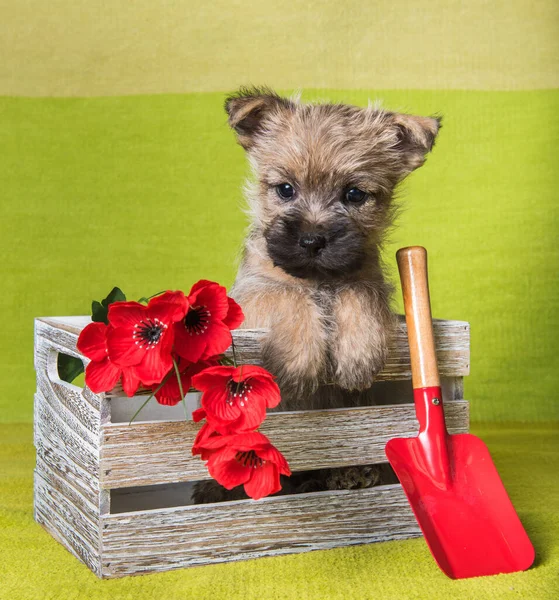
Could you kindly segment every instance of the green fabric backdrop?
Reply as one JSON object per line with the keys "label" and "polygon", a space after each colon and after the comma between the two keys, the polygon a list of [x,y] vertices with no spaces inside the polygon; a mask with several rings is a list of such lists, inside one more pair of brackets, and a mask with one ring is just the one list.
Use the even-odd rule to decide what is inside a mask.
{"label": "green fabric backdrop", "polygon": [[[230,286],[245,227],[241,189],[247,168],[243,152],[236,144],[222,108],[224,93],[73,99],[0,98],[0,175],[4,199],[1,226],[3,331],[5,341],[0,350],[5,375],[0,407],[1,421],[31,421],[34,384],[32,361],[33,317],[88,313],[91,299],[99,299],[117,284],[133,299],[165,289],[186,289],[199,278],[211,278]],[[368,98],[381,98],[387,107],[422,114],[443,113],[445,123],[435,148],[424,167],[413,174],[401,188],[400,202],[403,209],[385,252],[386,262],[394,269],[394,251],[401,245],[422,244],[429,249],[433,309],[435,317],[470,320],[472,328],[471,376],[466,380],[466,397],[472,400],[472,418],[477,421],[543,421],[559,419],[556,387],[559,370],[558,254],[557,250],[559,177],[555,153],[559,136],[559,91],[475,92],[457,91],[307,90],[302,99],[325,98],[366,105]]]}

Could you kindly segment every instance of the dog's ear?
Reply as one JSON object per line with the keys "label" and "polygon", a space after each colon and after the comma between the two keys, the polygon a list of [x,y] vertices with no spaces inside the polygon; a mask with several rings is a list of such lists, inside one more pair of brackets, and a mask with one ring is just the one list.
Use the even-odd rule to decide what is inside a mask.
{"label": "dog's ear", "polygon": [[395,130],[396,136],[396,143],[394,147],[400,154],[401,168],[401,178],[403,178],[414,170],[421,166],[425,162],[427,153],[430,152],[434,145],[436,137],[442,125],[442,117],[425,117],[396,113],[392,113],[392,126]]}
{"label": "dog's ear", "polygon": [[242,88],[237,92],[227,97],[225,101],[225,109],[229,117],[228,121],[230,126],[235,130],[239,144],[247,151],[253,145],[256,137],[263,129],[264,122],[271,117],[280,115],[282,111],[293,110],[294,104],[290,100],[281,97],[269,88]]}

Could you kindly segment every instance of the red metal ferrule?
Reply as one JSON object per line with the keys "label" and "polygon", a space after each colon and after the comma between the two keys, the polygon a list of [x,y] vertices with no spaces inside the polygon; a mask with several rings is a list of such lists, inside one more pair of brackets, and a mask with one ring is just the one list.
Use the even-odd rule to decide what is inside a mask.
{"label": "red metal ferrule", "polygon": [[416,414],[419,424],[419,433],[428,432],[437,435],[447,435],[444,416],[442,393],[440,386],[432,386],[434,387],[415,388],[413,391]]}

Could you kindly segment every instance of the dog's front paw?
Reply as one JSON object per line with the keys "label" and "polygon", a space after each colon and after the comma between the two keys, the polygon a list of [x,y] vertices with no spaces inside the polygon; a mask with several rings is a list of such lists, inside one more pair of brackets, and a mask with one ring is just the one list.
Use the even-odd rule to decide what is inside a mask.
{"label": "dog's front paw", "polygon": [[383,369],[387,356],[387,346],[376,344],[371,344],[367,346],[360,346],[344,347],[340,344],[334,358],[335,367],[334,376],[335,383],[342,388],[351,391],[361,391],[370,388],[374,382],[376,375]]}
{"label": "dog's front paw", "polygon": [[264,366],[274,375],[282,393],[282,409],[287,411],[290,407],[295,408],[301,398],[315,392],[324,377],[325,363],[325,342],[320,330],[314,333],[307,328],[296,329],[281,323],[273,327],[262,343],[262,356]]}
{"label": "dog's front paw", "polygon": [[331,351],[335,383],[346,390],[364,390],[370,388],[376,376],[384,367],[388,353],[388,344],[393,326],[393,317],[385,304],[380,302],[379,298],[363,291],[350,289],[339,295],[335,310],[335,328],[331,343]]}

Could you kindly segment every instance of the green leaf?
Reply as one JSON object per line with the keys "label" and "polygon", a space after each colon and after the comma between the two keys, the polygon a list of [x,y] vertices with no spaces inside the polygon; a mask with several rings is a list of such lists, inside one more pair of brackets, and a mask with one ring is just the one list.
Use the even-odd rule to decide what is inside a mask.
{"label": "green leaf", "polygon": [[69,383],[72,383],[77,376],[81,374],[84,370],[83,362],[78,358],[65,354],[59,353],[57,360],[57,368],[60,379]]}
{"label": "green leaf", "polygon": [[111,303],[122,301],[126,301],[126,296],[118,287],[114,287],[105,299],[103,299],[100,304],[97,300],[92,302],[92,321],[97,322],[102,322],[108,325],[108,309]]}
{"label": "green leaf", "polygon": [[92,321],[97,322],[102,322],[108,325],[108,319],[107,317],[108,313],[108,309],[103,306],[97,301],[92,301]]}
{"label": "green leaf", "polygon": [[103,305],[107,307],[111,304],[118,301],[126,301],[126,297],[124,293],[118,287],[114,287],[108,295],[102,302]]}

